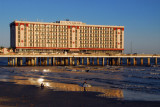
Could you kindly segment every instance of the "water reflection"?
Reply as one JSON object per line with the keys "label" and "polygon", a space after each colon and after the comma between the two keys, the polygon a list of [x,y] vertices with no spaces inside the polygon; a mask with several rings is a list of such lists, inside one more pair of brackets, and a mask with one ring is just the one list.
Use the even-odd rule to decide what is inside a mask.
{"label": "water reflection", "polygon": [[[23,77],[23,80],[21,76],[14,76],[12,77],[15,79],[11,80],[11,82],[15,82],[16,84],[29,85],[35,85],[39,87],[41,86],[41,83],[43,83],[45,87],[52,89],[55,91],[84,91],[84,88],[77,84],[73,84],[61,83],[50,81],[43,78],[30,78],[25,80]],[[103,97],[116,98],[120,99],[123,98],[123,94],[122,90],[118,89],[105,89],[101,87],[97,87],[93,86],[92,87],[88,87],[87,86],[86,91],[96,92],[100,92],[102,94],[97,95]]]}

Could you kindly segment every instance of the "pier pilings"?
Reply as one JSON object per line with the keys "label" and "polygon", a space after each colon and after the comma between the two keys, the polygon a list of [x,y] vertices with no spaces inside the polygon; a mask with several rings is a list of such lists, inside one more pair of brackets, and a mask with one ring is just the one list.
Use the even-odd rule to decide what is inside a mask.
{"label": "pier pilings", "polygon": [[143,64],[143,58],[140,58],[141,67]]}
{"label": "pier pilings", "polygon": [[[121,57],[28,57],[24,58],[20,57],[8,57],[8,65],[11,66],[43,66],[71,66],[80,65],[84,65],[91,66],[89,65],[95,66],[95,65],[99,66],[100,65],[104,66],[106,65],[117,66],[121,66],[123,64],[136,66],[138,65],[142,66],[144,65],[145,67],[144,61],[144,57],[138,57],[140,58],[134,57],[129,57],[125,58]],[[147,66],[149,66],[151,65],[151,58],[155,60],[153,61],[152,60],[152,65],[153,63],[154,62],[154,65],[158,65],[158,63],[159,59],[156,57],[147,57]],[[141,61],[138,63],[137,65],[137,61]],[[137,60],[138,59],[140,60]]]}
{"label": "pier pilings", "polygon": [[150,58],[148,58],[148,66],[150,66]]}

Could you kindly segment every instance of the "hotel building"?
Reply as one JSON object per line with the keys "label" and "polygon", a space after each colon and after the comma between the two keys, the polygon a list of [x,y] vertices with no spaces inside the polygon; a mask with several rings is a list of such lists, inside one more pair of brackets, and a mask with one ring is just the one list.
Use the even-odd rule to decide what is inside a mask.
{"label": "hotel building", "polygon": [[66,52],[70,53],[74,52],[81,53],[110,53],[114,54],[119,53],[123,53],[124,47],[124,26],[117,26],[97,25],[89,25],[81,22],[71,21],[60,21],[48,23],[44,22],[39,22],[19,21],[15,21],[11,23],[10,24],[10,43],[11,47],[16,51],[14,52],[40,52],[51,53],[60,52],[58,53]]}

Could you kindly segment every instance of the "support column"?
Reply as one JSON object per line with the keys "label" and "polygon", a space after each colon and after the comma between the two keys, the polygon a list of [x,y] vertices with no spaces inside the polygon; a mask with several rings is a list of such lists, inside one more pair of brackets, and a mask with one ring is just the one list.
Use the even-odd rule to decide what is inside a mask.
{"label": "support column", "polygon": [[105,58],[103,56],[102,61],[102,65],[104,66],[105,65],[104,60],[105,62]]}
{"label": "support column", "polygon": [[136,58],[133,58],[133,64],[135,67],[136,63]]}
{"label": "support column", "polygon": [[84,57],[82,57],[82,65],[84,65]]}
{"label": "support column", "polygon": [[51,67],[51,57],[49,57],[49,64]]}
{"label": "support column", "polygon": [[148,66],[150,66],[150,58],[148,58]]}
{"label": "support column", "polygon": [[68,58],[69,57],[65,58],[65,65],[68,65],[68,60],[69,62]]}
{"label": "support column", "polygon": [[19,58],[20,62],[20,66],[24,65],[23,64],[23,59],[22,58],[23,57]]}
{"label": "support column", "polygon": [[47,66],[47,57],[45,57],[44,60],[44,65]]}
{"label": "support column", "polygon": [[129,65],[129,59],[127,57],[127,65]]}
{"label": "support column", "polygon": [[80,61],[79,63],[79,58],[77,56],[77,65],[79,65]]}
{"label": "support column", "polygon": [[30,58],[27,58],[27,66],[30,66],[31,63]]}
{"label": "support column", "polygon": [[121,65],[120,58],[117,58],[117,64],[119,67],[120,63]]}
{"label": "support column", "polygon": [[80,64],[81,58],[79,56],[78,60],[79,58],[79,66]]}
{"label": "support column", "polygon": [[26,62],[25,62],[28,67],[28,58],[26,56]]}
{"label": "support column", "polygon": [[30,64],[29,64],[31,67],[32,63],[32,58],[31,57],[29,58]]}
{"label": "support column", "polygon": [[127,58],[127,65],[131,65],[131,63],[130,58]]}
{"label": "support column", "polygon": [[121,64],[119,65],[123,65],[123,59],[121,57]]}
{"label": "support column", "polygon": [[20,66],[20,57],[18,57],[17,60],[17,65]]}
{"label": "support column", "polygon": [[106,58],[106,65],[109,65],[108,58]]}
{"label": "support column", "polygon": [[141,62],[141,67],[143,64],[143,58],[140,58]]}
{"label": "support column", "polygon": [[94,65],[94,56],[92,59],[92,65]]}
{"label": "support column", "polygon": [[10,61],[9,62],[11,67],[13,63],[13,60],[12,62],[13,57],[10,57]]}
{"label": "support column", "polygon": [[59,66],[61,63],[61,58],[59,56],[57,59],[57,65]]}
{"label": "support column", "polygon": [[41,63],[40,65],[41,60],[39,56],[38,59],[38,64],[40,67]]}
{"label": "support column", "polygon": [[13,62],[12,58],[13,60],[13,57],[11,57],[10,60],[10,64],[12,67]]}
{"label": "support column", "polygon": [[99,58],[97,56],[97,65],[99,65]]}
{"label": "support column", "polygon": [[14,56],[12,59],[12,64],[14,67],[15,61]]}
{"label": "support column", "polygon": [[62,57],[61,60],[61,65],[64,65],[64,57]]}
{"label": "support column", "polygon": [[17,57],[15,57],[15,66],[17,66]]}
{"label": "support column", "polygon": [[72,58],[71,56],[70,58],[70,65],[72,66],[73,65]]}
{"label": "support column", "polygon": [[155,65],[157,65],[157,56],[155,59]]}
{"label": "support column", "polygon": [[114,58],[115,62],[115,65],[118,65],[118,59],[116,58]]}
{"label": "support column", "polygon": [[41,66],[44,66],[44,59],[45,58],[41,57]]}
{"label": "support column", "polygon": [[31,65],[34,66],[35,62],[34,64],[35,61],[33,56],[31,59]]}
{"label": "support column", "polygon": [[8,57],[8,67],[10,64],[10,57]]}
{"label": "support column", "polygon": [[73,64],[72,64],[74,67],[75,63],[75,58],[74,57],[72,58]]}
{"label": "support column", "polygon": [[89,58],[87,56],[87,65],[91,64],[89,62]]}
{"label": "support column", "polygon": [[112,65],[112,58],[109,58],[109,65]]}
{"label": "support column", "polygon": [[35,65],[34,63],[35,67],[37,64],[37,58],[35,56],[34,61]]}
{"label": "support column", "polygon": [[112,65],[115,65],[115,60],[116,59],[112,58]]}
{"label": "support column", "polygon": [[55,64],[57,67],[58,63],[58,57],[55,57]]}
{"label": "support column", "polygon": [[55,66],[56,65],[55,61],[55,57],[53,57],[52,64],[53,62],[53,66]]}
{"label": "support column", "polygon": [[128,61],[130,62],[128,62],[130,66],[131,64],[131,59],[130,57]]}

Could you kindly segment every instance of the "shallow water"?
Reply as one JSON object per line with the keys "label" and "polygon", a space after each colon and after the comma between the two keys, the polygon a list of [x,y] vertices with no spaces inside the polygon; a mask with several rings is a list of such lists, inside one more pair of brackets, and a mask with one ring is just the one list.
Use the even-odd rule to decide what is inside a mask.
{"label": "shallow water", "polygon": [[[81,84],[85,81],[91,85],[93,86],[86,89],[88,91],[98,92],[102,93],[98,95],[98,96],[110,98],[116,98],[120,100],[132,100],[153,101],[160,101],[160,68],[159,66],[153,67],[144,67],[136,66],[138,67],[129,66],[131,67],[123,66],[106,66],[102,67],[98,66],[57,66],[52,66],[43,67],[45,66],[37,67],[29,67],[25,66],[27,67],[0,67],[0,81],[13,82],[17,84],[30,85],[35,85],[39,87],[41,83],[44,83],[46,88],[47,87],[52,89],[55,91],[84,91],[83,87],[81,87]],[[86,71],[89,70],[88,72]]]}

